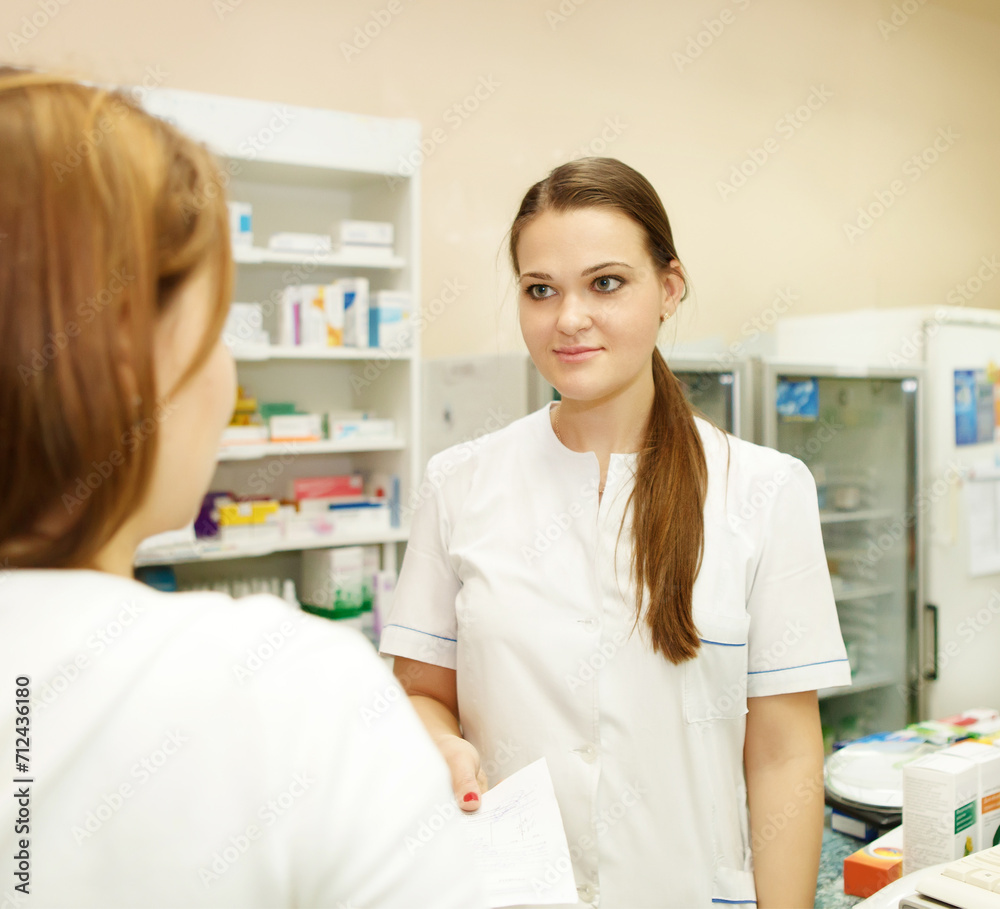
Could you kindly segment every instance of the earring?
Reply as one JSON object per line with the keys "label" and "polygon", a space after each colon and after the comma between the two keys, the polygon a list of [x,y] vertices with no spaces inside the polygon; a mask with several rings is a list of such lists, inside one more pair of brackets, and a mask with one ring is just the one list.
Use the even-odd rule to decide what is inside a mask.
{"label": "earring", "polygon": [[661,324],[665,322],[666,318],[666,316],[665,314],[661,314],[660,318],[660,322]]}

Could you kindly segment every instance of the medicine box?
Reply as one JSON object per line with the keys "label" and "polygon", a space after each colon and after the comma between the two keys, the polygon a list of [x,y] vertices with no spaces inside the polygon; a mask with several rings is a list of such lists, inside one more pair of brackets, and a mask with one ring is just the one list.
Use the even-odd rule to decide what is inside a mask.
{"label": "medicine box", "polygon": [[390,222],[379,222],[352,220],[342,220],[336,225],[334,234],[340,246],[379,246],[392,247],[394,239],[394,225]]}
{"label": "medicine box", "polygon": [[844,881],[844,893],[866,898],[901,877],[902,873],[904,840],[903,827],[899,826],[871,842],[845,859],[843,871]]}
{"label": "medicine box", "polygon": [[247,202],[229,201],[228,206],[231,244],[233,248],[253,248],[252,204]]}
{"label": "medicine box", "polygon": [[344,320],[343,293],[336,285],[303,285],[288,285],[283,289],[280,307],[278,340],[280,345],[299,346],[338,347],[343,345]]}
{"label": "medicine box", "polygon": [[218,506],[220,539],[222,543],[237,544],[251,542],[272,542],[280,539],[283,530],[279,516],[280,503],[275,500],[265,500],[233,501],[220,500]]}
{"label": "medicine box", "polygon": [[381,568],[380,547],[376,546],[364,546],[363,551],[363,583],[362,592],[363,608],[368,611],[373,608],[375,588],[375,579]]}
{"label": "medicine box", "polygon": [[262,444],[269,442],[270,436],[268,427],[261,425],[242,425],[236,426],[230,425],[224,429],[221,440],[221,445],[226,446],[250,444]]}
{"label": "medicine box", "polygon": [[401,291],[379,291],[371,296],[369,310],[369,346],[392,350],[409,350],[412,346],[415,324],[411,316],[412,303],[410,293]]}
{"label": "medicine box", "polygon": [[223,331],[223,336],[226,343],[230,348],[238,348],[242,346],[267,345],[271,342],[269,333],[262,328],[263,322],[263,314],[262,303],[252,303],[232,302]]}
{"label": "medicine box", "polygon": [[955,860],[978,850],[977,801],[979,774],[977,765],[964,757],[938,752],[914,760],[903,767],[903,781],[904,875],[934,864]]}
{"label": "medicine box", "polygon": [[[325,285],[300,285],[298,289],[298,333],[300,346],[317,346],[321,347],[338,346],[342,345],[342,314],[338,322],[333,301],[328,300]],[[334,319],[330,318],[330,313],[334,313]]]}
{"label": "medicine box", "polygon": [[354,419],[350,420],[336,419],[334,413],[328,416],[329,437],[330,441],[392,441],[395,436],[395,421],[390,419]]}
{"label": "medicine box", "polygon": [[361,612],[363,604],[364,547],[352,546],[331,549],[307,550],[302,553],[302,587],[300,591],[300,599],[302,603],[334,613]]}
{"label": "medicine box", "polygon": [[270,435],[271,441],[318,441],[323,439],[323,419],[321,414],[295,414],[291,415],[279,415],[271,416],[269,420]]}
{"label": "medicine box", "polygon": [[325,254],[330,253],[332,248],[330,235],[324,234],[285,232],[280,232],[272,235],[268,242],[269,249],[282,252]]}
{"label": "medicine box", "polygon": [[316,498],[328,498],[344,496],[361,496],[364,492],[364,479],[361,473],[354,474],[296,478],[293,482],[294,498],[298,500]]}
{"label": "medicine box", "polygon": [[978,811],[978,849],[984,849],[1000,845],[1000,747],[971,740],[952,745],[940,753],[954,755],[970,760],[978,769],[977,807]]}
{"label": "medicine box", "polygon": [[367,278],[339,279],[335,284],[336,291],[340,293],[343,316],[343,343],[348,346],[369,347],[369,283]]}

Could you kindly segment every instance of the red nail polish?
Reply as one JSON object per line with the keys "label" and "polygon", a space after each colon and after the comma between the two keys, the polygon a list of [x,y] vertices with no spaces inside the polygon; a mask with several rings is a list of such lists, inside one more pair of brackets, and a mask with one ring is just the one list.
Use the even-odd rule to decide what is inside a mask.
{"label": "red nail polish", "polygon": [[478,801],[479,797],[476,793],[472,792],[468,792],[470,793],[466,793],[463,799],[464,802]]}

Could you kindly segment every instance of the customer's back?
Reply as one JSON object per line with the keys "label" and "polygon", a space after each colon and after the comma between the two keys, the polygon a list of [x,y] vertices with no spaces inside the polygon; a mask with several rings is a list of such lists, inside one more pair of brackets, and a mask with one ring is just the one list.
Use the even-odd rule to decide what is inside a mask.
{"label": "customer's back", "polygon": [[395,682],[361,636],[300,612],[274,597],[160,593],[131,579],[131,564],[141,539],[190,521],[212,476],[219,438],[232,410],[236,378],[220,334],[232,286],[226,209],[215,163],[206,151],[119,96],[54,77],[0,70],[0,652],[8,692],[0,701],[0,751],[15,760],[15,796],[0,807],[0,848],[8,903],[36,906],[482,906],[461,838],[446,769]]}

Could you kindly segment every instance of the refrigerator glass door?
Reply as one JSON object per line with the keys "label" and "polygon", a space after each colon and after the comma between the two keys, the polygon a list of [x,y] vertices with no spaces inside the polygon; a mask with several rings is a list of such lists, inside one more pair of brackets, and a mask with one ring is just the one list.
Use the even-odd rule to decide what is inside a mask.
{"label": "refrigerator glass door", "polygon": [[914,622],[917,590],[916,535],[912,504],[916,486],[915,424],[917,381],[912,377],[883,375],[862,377],[796,373],[777,367],[768,370],[770,397],[767,444],[798,457],[809,467],[816,482],[824,544],[842,631],[852,672],[852,687],[820,691],[826,741],[848,739],[872,732],[899,729],[912,721],[916,651]]}
{"label": "refrigerator glass door", "polygon": [[686,397],[696,411],[706,417],[718,427],[736,435],[736,403],[735,399],[736,377],[732,371],[688,370],[674,367],[673,371],[684,387]]}

